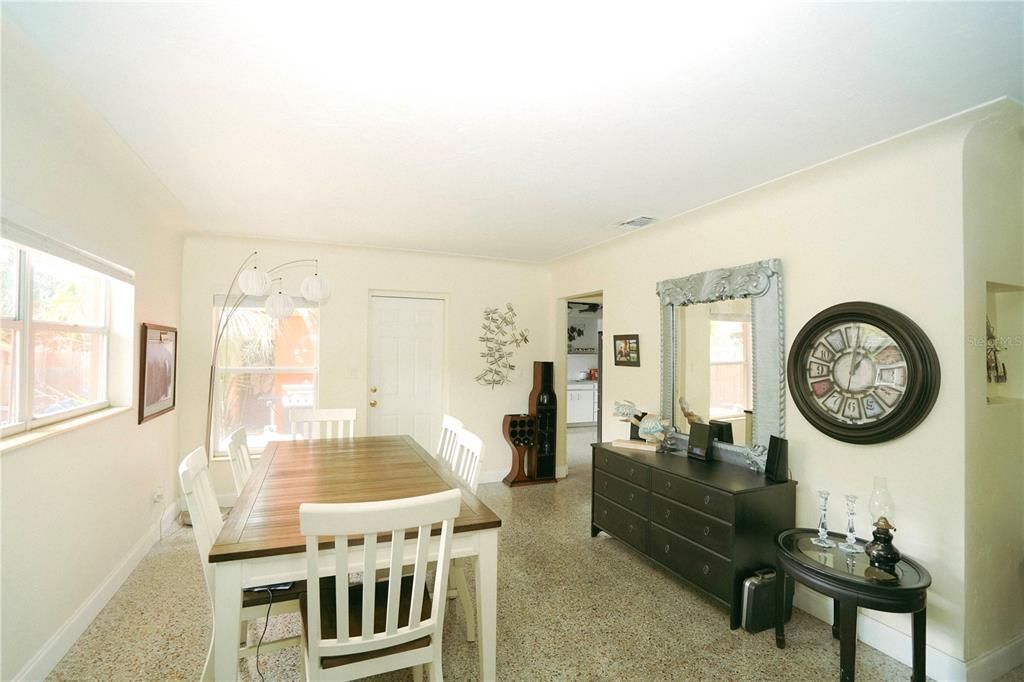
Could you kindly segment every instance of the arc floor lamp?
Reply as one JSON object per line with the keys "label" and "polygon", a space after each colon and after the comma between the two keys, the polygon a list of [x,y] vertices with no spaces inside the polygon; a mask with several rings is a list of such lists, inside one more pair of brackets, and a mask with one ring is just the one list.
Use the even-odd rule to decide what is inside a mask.
{"label": "arc floor lamp", "polygon": [[245,258],[233,277],[217,320],[210,368],[205,438],[208,459],[214,454],[216,445],[213,433],[213,414],[218,352],[228,324],[247,297],[266,297],[264,311],[274,319],[288,318],[296,307],[290,295],[284,292],[283,277],[275,275],[291,268],[311,267],[314,272],[304,278],[300,286],[300,292],[304,299],[324,305],[330,297],[331,291],[330,283],[319,275],[318,259],[302,259],[287,261],[265,271],[259,269],[258,264],[259,251],[254,251]]}

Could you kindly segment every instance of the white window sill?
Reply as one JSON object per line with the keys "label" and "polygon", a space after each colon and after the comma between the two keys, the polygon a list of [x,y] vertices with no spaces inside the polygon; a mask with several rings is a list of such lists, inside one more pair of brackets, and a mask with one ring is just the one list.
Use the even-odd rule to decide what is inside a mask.
{"label": "white window sill", "polygon": [[132,406],[117,406],[104,408],[81,416],[72,418],[6,437],[0,440],[0,454],[6,454],[10,452],[42,441],[124,413],[131,410]]}

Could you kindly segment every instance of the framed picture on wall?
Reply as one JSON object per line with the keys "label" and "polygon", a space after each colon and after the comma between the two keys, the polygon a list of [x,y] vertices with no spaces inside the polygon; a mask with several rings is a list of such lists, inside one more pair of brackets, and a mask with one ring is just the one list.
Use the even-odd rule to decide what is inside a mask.
{"label": "framed picture on wall", "polygon": [[176,350],[177,332],[176,328],[159,325],[143,323],[141,335],[141,351],[139,385],[139,424],[170,411],[175,408],[176,380]]}
{"label": "framed picture on wall", "polygon": [[614,361],[616,366],[625,366],[640,367],[639,345],[638,334],[631,334],[629,335],[614,335],[613,340]]}

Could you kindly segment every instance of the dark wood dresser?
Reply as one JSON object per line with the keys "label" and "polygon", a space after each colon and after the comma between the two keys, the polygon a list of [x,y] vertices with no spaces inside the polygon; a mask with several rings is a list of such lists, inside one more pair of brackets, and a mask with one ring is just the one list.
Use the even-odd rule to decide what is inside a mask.
{"label": "dark wood dresser", "polygon": [[795,527],[795,482],[774,483],[747,467],[720,461],[698,461],[681,454],[664,454],[620,448],[607,444],[593,444],[592,537],[602,530],[638,550],[729,609],[732,630],[741,625],[743,581],[759,569],[775,566],[774,537],[778,532]]}

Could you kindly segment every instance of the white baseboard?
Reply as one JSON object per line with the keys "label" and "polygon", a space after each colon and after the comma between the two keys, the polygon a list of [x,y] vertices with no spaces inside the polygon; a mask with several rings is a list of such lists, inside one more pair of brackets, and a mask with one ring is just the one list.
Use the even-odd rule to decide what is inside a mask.
{"label": "white baseboard", "polygon": [[1007,643],[969,661],[966,666],[966,679],[971,682],[989,682],[1024,664],[1024,633],[1011,640]]}
{"label": "white baseboard", "polygon": [[159,540],[165,519],[170,516],[172,524],[176,513],[176,505],[171,504],[156,522],[148,528],[123,559],[108,576],[65,622],[43,645],[15,675],[13,680],[42,680],[48,675],[75,643],[152,547]]}
{"label": "white baseboard", "polygon": [[480,473],[478,482],[481,484],[488,483],[494,483],[501,482],[508,471],[498,470],[493,470]]}
{"label": "white baseboard", "polygon": [[566,478],[568,474],[568,465],[556,466],[556,478],[559,479]]}
{"label": "white baseboard", "polygon": [[[862,614],[858,614],[857,625],[857,635],[859,640],[908,666],[912,665],[912,639],[909,635]],[[926,669],[928,677],[945,682],[967,680],[967,671],[965,663],[957,658],[930,646],[926,646]],[[831,599],[810,590],[798,584],[793,605],[830,625],[833,619],[833,607]]]}
{"label": "white baseboard", "polygon": [[160,538],[166,537],[174,528],[181,510],[184,498],[179,499],[181,500],[176,500],[165,508],[160,520]]}

